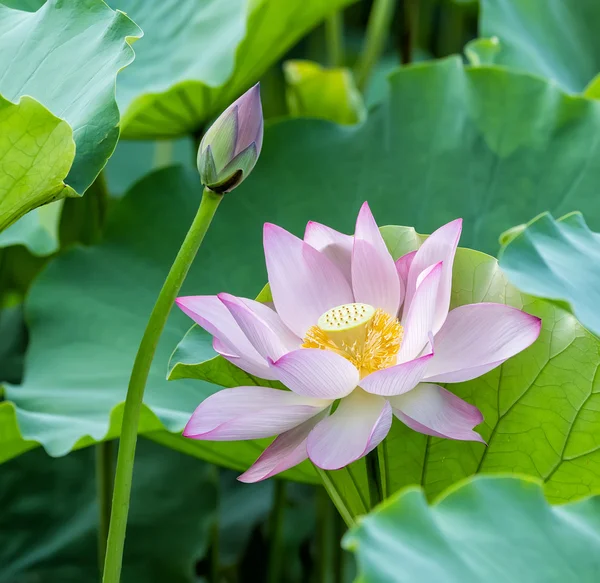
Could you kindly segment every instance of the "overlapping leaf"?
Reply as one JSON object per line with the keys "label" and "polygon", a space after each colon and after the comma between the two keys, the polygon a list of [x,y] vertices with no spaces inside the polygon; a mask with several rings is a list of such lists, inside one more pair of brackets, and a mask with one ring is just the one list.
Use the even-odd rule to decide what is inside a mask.
{"label": "overlapping leaf", "polygon": [[597,33],[597,27],[600,20],[600,4],[595,0],[482,0],[479,33],[483,37],[497,37],[498,42],[490,44],[488,40],[477,41],[469,48],[477,60],[506,66],[530,72],[557,81],[565,90],[575,93],[583,92],[586,87],[600,72],[600,37]]}
{"label": "overlapping leaf", "polygon": [[312,117],[336,122],[342,124],[354,124],[364,119],[366,112],[362,97],[356,86],[354,79],[350,70],[346,68],[339,68],[327,69],[311,61],[291,60],[284,63],[284,71],[287,83],[286,94],[289,112],[293,116]]}
{"label": "overlapping leaf", "polygon": [[566,307],[591,331],[600,337],[600,317],[598,313],[600,286],[600,236],[589,229],[581,214],[573,213],[555,221],[550,214],[545,213],[517,230],[515,235],[511,236],[501,251],[500,264],[510,281],[521,290],[531,295],[555,301]]}
{"label": "overlapping leaf", "polygon": [[[17,104],[0,97],[0,232],[11,225],[27,212],[49,202],[74,194],[71,188],[64,183],[75,155],[75,145],[71,128],[66,122],[56,117],[35,99],[26,96],[21,98]],[[11,241],[21,242],[21,236],[23,230],[27,231],[30,222],[35,222],[37,218],[33,218],[25,224],[13,227],[12,233],[0,235],[0,247]],[[34,236],[31,243],[35,247],[39,244]]]}
{"label": "overlapping leaf", "polygon": [[591,583],[597,580],[600,569],[600,498],[596,497],[562,506],[549,506],[539,483],[519,478],[481,476],[471,479],[448,491],[430,507],[422,490],[411,487],[380,506],[345,537],[344,545],[357,554],[361,583],[402,583],[443,581],[447,583],[506,583],[546,583],[550,581],[573,581]]}
{"label": "overlapping leaf", "polygon": [[[533,77],[493,68],[464,69],[456,58],[403,70],[393,77],[388,100],[361,125],[346,128],[320,121],[296,120],[275,124],[266,130],[263,152],[254,172],[235,194],[225,199],[182,294],[225,291],[253,298],[266,281],[261,244],[261,223],[269,220],[300,234],[307,220],[318,220],[350,233],[360,203],[367,198],[378,220],[404,222],[426,233],[461,214],[466,221],[462,244],[495,251],[498,233],[550,207],[555,213],[576,206],[587,212],[591,222],[600,222],[597,207],[599,103],[566,96],[555,86]],[[33,288],[26,308],[32,333],[24,385],[7,389],[8,402],[2,404],[4,440],[0,448],[4,460],[39,442],[55,456],[117,433],[124,393],[135,350],[156,294],[199,201],[198,179],[174,170],[164,170],[147,178],[122,200],[111,219],[105,242],[97,248],[74,250],[54,261]],[[462,251],[456,267],[459,285],[454,302],[508,301],[544,318],[545,332],[533,348],[475,384],[465,383],[454,388],[463,397],[481,407],[487,421],[481,431],[491,446],[427,439],[395,425],[390,442],[390,490],[422,480],[430,494],[477,470],[509,469],[547,478],[547,491],[554,499],[567,499],[594,490],[599,483],[600,459],[591,429],[600,423],[595,413],[598,341],[582,329],[570,315],[544,302],[527,299],[506,286],[492,257]],[[164,382],[168,356],[190,325],[182,314],[174,313],[162,340],[150,378],[141,430],[170,446],[241,470],[251,463],[265,443],[214,443],[186,440],[169,432],[179,432],[196,405],[217,388],[198,381]],[[360,513],[362,490],[345,481],[354,509]],[[196,347],[198,362],[213,355],[208,337]],[[396,255],[409,243],[419,244],[414,232],[391,247]],[[303,467],[289,474],[295,479],[316,479]]]}
{"label": "overlapping leaf", "polygon": [[119,84],[118,99],[123,115],[123,137],[136,139],[175,137],[196,131],[227,106],[253,83],[297,41],[327,15],[354,0],[334,0],[327,2],[320,0],[210,0],[200,4],[195,0],[164,0],[159,6],[143,0],[110,0],[111,5],[128,13],[143,29],[146,37],[136,48],[136,62],[124,72]]}
{"label": "overlapping leaf", "polygon": [[[118,71],[130,63],[134,55],[129,43],[142,32],[125,14],[111,10],[102,0],[49,0],[35,12],[17,10],[0,3],[0,57],[5,66],[0,77],[0,168],[3,178],[0,187],[0,230],[30,210],[55,199],[83,193],[101,170],[115,147],[119,134],[119,113],[115,99],[115,81]],[[56,221],[49,227],[39,215],[28,219],[28,223],[14,228],[8,239],[12,242],[27,244],[35,253],[49,253],[56,249]]]}

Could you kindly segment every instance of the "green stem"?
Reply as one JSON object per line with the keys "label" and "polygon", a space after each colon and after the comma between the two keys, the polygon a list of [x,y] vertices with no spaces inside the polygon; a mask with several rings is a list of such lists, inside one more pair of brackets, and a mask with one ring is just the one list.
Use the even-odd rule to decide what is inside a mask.
{"label": "green stem", "polygon": [[270,516],[269,533],[270,541],[268,571],[268,583],[278,583],[283,580],[281,575],[282,571],[283,547],[283,521],[285,512],[286,496],[286,481],[278,479],[274,481],[274,499],[272,511]]}
{"label": "green stem", "polygon": [[367,476],[369,488],[370,500],[370,507],[371,511],[378,504],[383,501],[384,497],[383,487],[381,475],[381,470],[378,447],[366,455]]}
{"label": "green stem", "polygon": [[[210,583],[219,583],[221,576],[220,553],[220,522],[219,518],[222,512],[221,503],[222,503],[221,490],[217,486],[215,493],[216,497],[215,502],[215,514],[210,533]],[[212,468],[216,485],[220,484],[220,468],[214,465]]]}
{"label": "green stem", "polygon": [[344,55],[343,32],[343,13],[340,11],[336,11],[329,16],[325,22],[325,31],[327,50],[328,60],[330,67],[342,67],[345,59]]}
{"label": "green stem", "polygon": [[400,43],[401,61],[402,65],[409,64],[413,61],[413,53],[418,33],[419,4],[419,0],[403,0],[402,21]]}
{"label": "green stem", "polygon": [[220,578],[220,549],[219,522],[216,518],[212,526],[211,538],[212,540],[211,546],[210,563],[211,583],[218,583]]}
{"label": "green stem", "polygon": [[347,579],[345,571],[346,571],[346,551],[342,548],[341,543],[343,537],[346,531],[346,526],[340,516],[336,514],[335,519],[335,528],[334,537],[336,552],[334,571],[335,575],[334,579],[336,583],[344,583]]}
{"label": "green stem", "polygon": [[465,11],[463,6],[452,2],[441,4],[442,18],[444,25],[441,29],[437,41],[438,45],[437,50],[438,55],[442,57],[461,52],[464,46],[465,28]]}
{"label": "green stem", "polygon": [[356,524],[353,514],[349,508],[332,480],[326,471],[314,466],[314,467],[322,482],[330,498],[346,524],[350,528]]}
{"label": "green stem", "polygon": [[333,579],[334,563],[334,550],[333,537],[335,536],[334,521],[337,516],[333,514],[333,506],[326,490],[324,488],[317,491],[317,511],[316,544],[317,572],[316,583],[332,583]]}
{"label": "green stem", "polygon": [[99,442],[95,447],[96,453],[96,483],[99,512],[98,543],[98,564],[101,576],[105,559],[111,511],[111,504],[113,492],[114,454],[114,441]]}
{"label": "green stem", "polygon": [[395,5],[395,0],[374,0],[367,26],[365,42],[355,70],[357,86],[361,91],[365,90],[368,81],[373,67],[379,60],[383,52],[394,13]]}
{"label": "green stem", "polygon": [[208,229],[221,200],[223,197],[205,188],[199,209],[169,272],[150,316],[136,356],[131,375],[125,403],[116,471],[112,509],[103,579],[103,583],[119,583],[130,498],[131,486],[139,420],[145,387],[159,339],[175,299]]}

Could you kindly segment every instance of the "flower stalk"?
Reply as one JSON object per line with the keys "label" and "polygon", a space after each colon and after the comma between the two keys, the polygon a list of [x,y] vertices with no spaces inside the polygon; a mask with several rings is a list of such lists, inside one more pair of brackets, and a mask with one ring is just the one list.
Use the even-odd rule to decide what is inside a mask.
{"label": "flower stalk", "polygon": [[96,451],[96,483],[99,514],[98,541],[98,565],[101,575],[104,564],[111,511],[111,503],[113,492],[114,466],[114,441],[106,441],[98,443],[95,447]]}
{"label": "flower stalk", "polygon": [[343,11],[336,11],[329,16],[325,21],[325,32],[327,49],[328,63],[330,67],[342,67],[345,61],[344,50],[343,21]]}
{"label": "flower stalk", "polygon": [[119,583],[121,571],[124,544],[129,506],[138,427],[145,387],[159,340],[174,302],[223,196],[205,188],[199,209],[174,261],[165,281],[149,319],[136,356],[129,383],[125,404],[116,470],[112,508],[103,578],[103,583]]}
{"label": "flower stalk", "polygon": [[367,476],[369,488],[370,504],[370,508],[371,510],[384,500],[384,495],[382,477],[379,455],[379,448],[375,448],[365,458],[367,470]]}
{"label": "flower stalk", "polygon": [[373,68],[377,63],[383,52],[394,14],[396,0],[374,0],[373,4],[367,25],[366,36],[363,50],[357,63],[355,72],[357,86],[362,93],[365,90]]}
{"label": "flower stalk", "polygon": [[274,487],[274,499],[269,524],[269,534],[270,542],[268,568],[268,583],[278,583],[282,580],[283,554],[283,529],[286,500],[286,482],[283,480],[275,480]]}

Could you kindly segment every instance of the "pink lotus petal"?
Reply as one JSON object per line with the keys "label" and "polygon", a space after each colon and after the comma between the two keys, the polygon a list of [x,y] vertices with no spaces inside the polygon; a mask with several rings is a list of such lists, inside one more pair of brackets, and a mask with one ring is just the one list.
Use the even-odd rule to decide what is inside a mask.
{"label": "pink lotus petal", "polygon": [[257,153],[256,158],[260,154],[263,137],[263,117],[260,96],[260,85],[257,83],[236,100],[237,110],[236,115],[237,127],[234,157],[254,143],[256,147]]}
{"label": "pink lotus petal", "polygon": [[293,235],[278,226],[266,223],[264,229],[264,249],[270,286],[277,312],[288,327],[298,336],[303,338],[309,327],[316,324],[319,317],[331,308],[354,301],[351,288],[343,274],[326,256]]}
{"label": "pink lotus petal", "polygon": [[466,402],[438,385],[426,383],[422,383],[412,390],[402,395],[392,397],[389,399],[395,415],[408,426],[417,431],[429,435],[459,440],[486,442],[472,429],[483,421],[483,417],[480,411],[474,406]]}
{"label": "pink lotus petal", "polygon": [[390,396],[399,395],[407,392],[414,388],[422,379],[427,369],[428,364],[434,355],[432,351],[430,353],[415,359],[381,370],[375,372],[365,377],[359,382],[359,386],[369,393],[382,396]]}
{"label": "pink lotus petal", "polygon": [[190,438],[217,441],[232,441],[270,437],[289,430],[317,414],[330,405],[331,401],[300,396],[288,391],[253,386],[224,389],[210,396],[199,405],[184,429],[183,435]]}
{"label": "pink lotus petal", "polygon": [[250,361],[243,357],[239,356],[231,355],[217,351],[222,356],[232,364],[252,376],[253,377],[257,377],[251,380],[255,382],[260,379],[269,380],[277,380],[276,374],[267,366],[257,365],[254,362]]}
{"label": "pink lotus petal", "polygon": [[406,289],[408,281],[408,275],[413,259],[416,254],[415,250],[404,255],[398,259],[395,263],[397,272],[404,289]]}
{"label": "pink lotus petal", "polygon": [[402,299],[402,288],[394,262],[387,248],[367,203],[364,203],[358,215],[352,255],[352,284],[355,301],[369,304],[376,308],[380,308],[389,314],[396,315]]}
{"label": "pink lotus petal", "polygon": [[269,308],[251,300],[242,299],[222,292],[218,297],[228,309],[241,329],[253,346],[262,357],[276,359],[293,349],[299,348],[301,341],[287,329],[277,314]]}
{"label": "pink lotus petal", "polygon": [[351,257],[354,238],[316,222],[310,221],[307,225],[304,237],[304,241],[322,253],[332,261],[340,270],[345,276],[348,282],[351,283]]}
{"label": "pink lotus petal", "polygon": [[213,337],[212,344],[214,350],[221,355],[235,358],[239,358],[239,354],[235,353],[231,348],[216,337]]}
{"label": "pink lotus petal", "polygon": [[266,363],[258,365],[251,361],[240,356],[219,340],[218,338],[214,337],[213,340],[213,349],[227,360],[237,367],[251,375],[259,379],[276,380],[276,374],[270,369]]}
{"label": "pink lotus petal", "polygon": [[336,399],[344,397],[355,389],[359,381],[359,372],[352,363],[340,355],[327,350],[313,349],[300,349],[287,353],[275,362],[270,363],[272,368],[276,373],[278,380],[297,394],[315,398]]}
{"label": "pink lotus petal", "polygon": [[238,477],[239,481],[246,483],[257,482],[269,478],[298,464],[308,458],[306,443],[308,435],[316,424],[327,415],[328,409],[325,410],[292,429],[278,436],[247,471]]}
{"label": "pink lotus petal", "polygon": [[409,308],[416,290],[416,283],[420,273],[428,267],[439,262],[443,262],[443,271],[440,282],[432,330],[434,336],[443,324],[449,310],[452,280],[452,271],[454,258],[462,230],[462,219],[456,219],[438,229],[428,237],[417,251],[410,266],[407,283],[404,311],[406,312]]}
{"label": "pink lotus petal", "polygon": [[291,331],[285,324],[279,315],[275,310],[272,302],[264,303],[254,300],[246,298],[236,298],[245,304],[247,308],[251,310],[258,316],[271,328],[284,344],[288,350],[293,350],[300,347],[302,340]]}
{"label": "pink lotus petal", "polygon": [[[182,311],[219,341],[220,354],[237,355],[240,359],[240,367],[252,374],[256,374],[263,378],[271,378],[272,374],[265,359],[255,349],[241,329],[227,308],[217,296],[189,296],[177,298],[176,303]],[[248,367],[241,366],[247,362]]]}
{"label": "pink lotus petal", "polygon": [[341,400],[339,405],[335,412],[318,423],[310,433],[307,442],[307,448],[309,457],[316,466],[326,470],[332,470],[339,469],[368,454],[373,449],[385,438],[391,426],[392,418],[391,408],[388,402],[381,397],[369,394],[357,388],[353,393]]}
{"label": "pink lotus petal", "polygon": [[404,328],[404,334],[398,357],[398,362],[402,363],[416,358],[425,347],[432,329],[439,286],[443,272],[443,266],[441,262],[423,271],[416,283],[417,287],[408,311],[404,312],[402,324]]}
{"label": "pink lotus petal", "polygon": [[529,346],[538,338],[541,328],[541,319],[504,304],[488,303],[480,303],[461,306],[450,311],[443,327],[435,337],[436,345],[436,354],[429,364],[425,377],[427,381],[444,382],[461,382],[475,378],[491,370],[509,358],[517,354]]}

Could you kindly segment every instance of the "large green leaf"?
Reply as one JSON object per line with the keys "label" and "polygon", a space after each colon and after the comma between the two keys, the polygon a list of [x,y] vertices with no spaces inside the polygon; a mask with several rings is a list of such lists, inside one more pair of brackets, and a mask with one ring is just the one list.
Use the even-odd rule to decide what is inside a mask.
{"label": "large green leaf", "polygon": [[[0,402],[0,460],[6,460],[40,443],[52,455],[57,456],[99,440],[118,436],[126,387],[132,362],[151,307],[200,199],[201,188],[196,174],[168,168],[151,175],[143,181],[118,205],[107,226],[103,243],[97,247],[75,249],[53,261],[31,290],[27,311],[32,336],[27,358],[25,379],[22,386],[5,387],[6,402]],[[165,379],[168,355],[188,326],[188,319],[177,310],[166,327],[148,385],[140,431],[174,448],[237,468],[242,468],[258,456],[265,442],[209,444],[187,440],[164,431],[179,432],[198,403],[217,387],[197,382],[179,383],[175,392]],[[198,268],[188,277],[187,292],[201,286],[205,279]],[[292,476],[300,480],[315,479],[310,468],[293,470]],[[56,320],[58,304],[70,307]],[[217,217],[215,229],[224,224]],[[215,259],[209,247],[207,253]]]}
{"label": "large green leaf", "polygon": [[[123,13],[113,11],[101,0],[50,0],[34,12],[15,9],[0,3],[0,58],[6,65],[0,78],[0,191],[0,231],[31,209],[56,199],[83,193],[102,169],[117,143],[120,117],[115,98],[115,83],[117,72],[132,61],[134,54],[128,42],[141,35],[139,28]],[[0,236],[0,246],[23,243],[35,254],[44,255],[54,252],[58,246],[57,236],[59,212],[34,213]],[[22,7],[28,10],[36,7],[26,3]]]}
{"label": "large green leaf", "polygon": [[[18,103],[12,103],[0,96],[0,247],[20,242],[28,238],[22,238],[23,230],[32,232],[28,232],[33,248],[45,247],[45,240],[40,241],[39,236],[31,224],[41,220],[39,212],[34,218],[24,219],[20,225],[14,225],[8,234],[1,232],[29,211],[49,202],[75,194],[64,182],[75,156],[75,145],[71,128],[67,123],[54,115],[33,98],[26,96],[20,98]],[[0,19],[3,8],[0,4]]]}
{"label": "large green leaf", "polygon": [[565,306],[590,330],[600,337],[600,316],[598,312],[600,285],[600,235],[591,231],[580,213],[572,213],[556,221],[549,213],[545,213],[521,228],[510,238],[501,251],[500,264],[511,283],[521,290],[531,295],[556,301]]}
{"label": "large green leaf", "polygon": [[359,583],[482,583],[547,583],[551,581],[590,583],[597,581],[600,570],[600,497],[595,497],[562,506],[551,506],[545,499],[540,483],[522,478],[492,477],[472,478],[449,491],[429,507],[423,492],[420,488],[409,488],[382,505],[345,536],[344,546],[356,553],[360,574]]}
{"label": "large green leaf", "polygon": [[[350,233],[361,201],[368,199],[378,220],[404,222],[426,233],[461,214],[466,219],[462,244],[495,251],[498,233],[550,207],[555,213],[576,206],[587,212],[591,223],[600,221],[596,189],[600,176],[597,136],[600,126],[600,103],[564,95],[559,88],[540,79],[495,68],[464,69],[457,58],[401,70],[392,79],[387,101],[360,126],[344,127],[325,122],[298,119],[270,125],[266,131],[263,151],[254,173],[222,205],[182,294],[228,292],[253,298],[266,280],[261,242],[262,223],[269,220],[300,234],[310,218]],[[92,249],[76,249],[53,261],[34,286],[27,302],[31,339],[24,385],[6,389],[7,401],[0,409],[9,418],[2,426],[10,445],[0,445],[4,460],[39,442],[55,456],[118,432],[121,405],[133,357],[153,301],[199,200],[197,177],[165,169],[140,182],[116,207],[102,245]],[[591,428],[596,424],[594,382],[598,351],[597,340],[583,330],[570,315],[542,301],[526,300],[525,308],[545,318],[546,330],[536,345],[476,385],[467,383],[454,387],[461,396],[481,407],[487,419],[482,432],[492,445],[464,444],[417,438],[402,439],[403,426],[394,427],[390,446],[395,447],[392,490],[422,479],[431,494],[476,470],[512,469],[547,478],[549,494],[556,499],[585,494],[597,487],[600,466]],[[213,443],[188,440],[161,430],[179,432],[196,405],[217,388],[198,381],[164,382],[168,357],[190,325],[184,315],[174,312],[162,340],[150,378],[141,430],[174,447],[241,470],[260,452],[255,442]],[[494,259],[474,253],[465,255],[464,285],[454,301],[507,300],[518,306],[522,296],[513,291],[508,297]],[[290,477],[315,479],[300,467]],[[207,340],[199,361],[213,356]],[[392,246],[398,254],[406,241]]]}
{"label": "large green leaf", "polygon": [[76,156],[66,181],[78,194],[84,192],[105,164],[116,144],[119,134],[119,113],[115,100],[115,82],[117,73],[134,59],[134,54],[129,42],[142,35],[140,30],[124,13],[112,10],[101,0],[49,0],[35,13],[12,9],[0,3],[0,53],[3,62],[8,64],[0,78],[0,94],[15,103],[23,94],[35,98],[54,114],[65,119],[72,128],[76,146]]}
{"label": "large green leaf", "polygon": [[[76,583],[98,581],[97,546],[98,511],[94,475],[94,449],[90,448],[61,459],[52,459],[39,449],[5,465],[0,476],[0,503],[3,510],[0,517],[0,583],[26,583],[37,581],[48,583]],[[197,583],[195,565],[207,555],[211,528],[216,519],[217,486],[215,468],[143,440],[139,445],[129,518],[122,579],[123,583]]]}
{"label": "large green leaf", "polygon": [[164,0],[158,9],[154,3],[142,0],[110,0],[111,5],[130,14],[144,31],[146,38],[136,46],[136,62],[120,78],[118,96],[120,109],[124,112],[122,124],[124,137],[134,139],[176,137],[196,131],[227,106],[253,83],[297,41],[327,15],[354,0],[285,0],[206,0],[200,4],[195,0]]}
{"label": "large green leaf", "polygon": [[[596,0],[482,0],[479,33],[483,37],[498,37],[499,43],[492,59],[494,63],[523,70],[555,80],[567,91],[580,93],[600,71],[600,36],[597,31],[600,24],[600,3]],[[476,42],[469,48],[485,62],[489,62],[488,41]]]}

